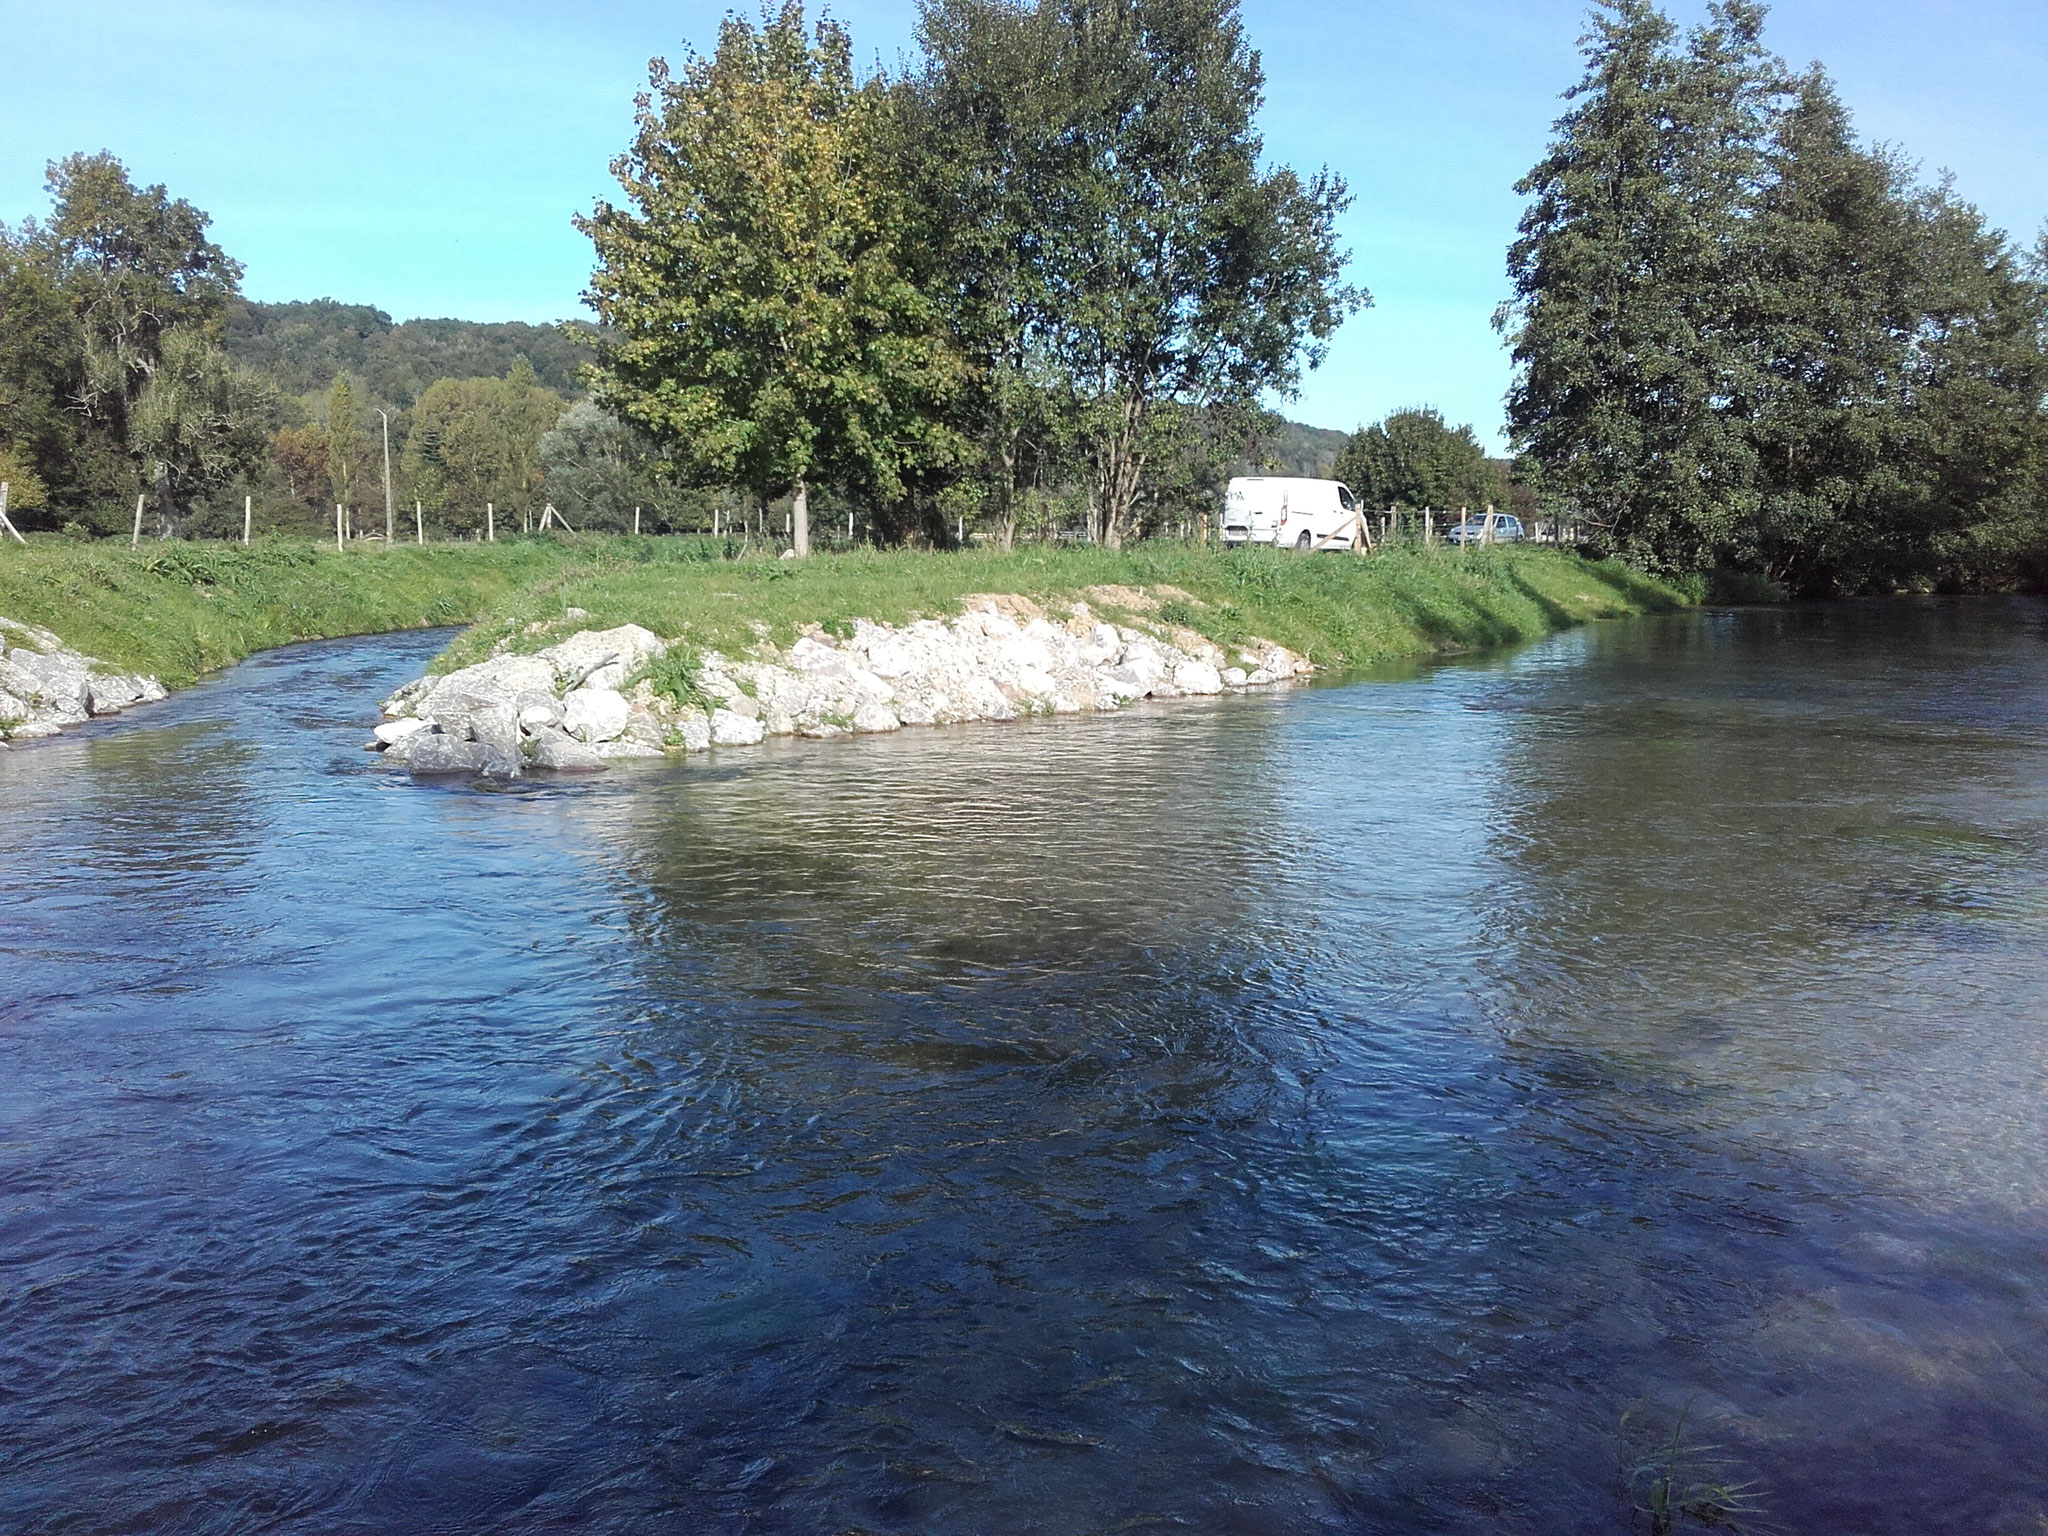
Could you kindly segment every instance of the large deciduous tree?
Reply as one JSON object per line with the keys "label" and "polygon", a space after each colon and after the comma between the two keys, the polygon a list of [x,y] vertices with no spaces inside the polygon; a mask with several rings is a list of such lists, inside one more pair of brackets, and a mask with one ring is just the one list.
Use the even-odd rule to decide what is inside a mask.
{"label": "large deciduous tree", "polygon": [[52,217],[31,235],[47,269],[71,302],[85,333],[88,368],[81,404],[88,415],[125,437],[127,410],[146,385],[157,364],[164,335],[175,327],[186,327],[217,344],[229,300],[237,290],[242,268],[206,237],[210,217],[183,199],[172,199],[163,184],[136,188],[119,159],[102,152],[72,155],[50,165],[46,185],[54,201]]}
{"label": "large deciduous tree", "polygon": [[1325,169],[1305,181],[1287,168],[1266,169],[1253,119],[1265,90],[1260,58],[1245,40],[1235,0],[1042,0],[1025,16],[1009,16],[985,0],[931,0],[924,27],[935,61],[927,91],[946,130],[933,140],[944,155],[961,146],[970,252],[984,252],[973,279],[989,314],[1010,313],[1011,356],[983,347],[990,377],[1054,383],[1090,467],[1092,536],[1116,548],[1133,529],[1147,462],[1147,415],[1168,403],[1182,411],[1242,408],[1266,393],[1288,394],[1341,322],[1367,295],[1343,284],[1334,221],[1349,201],[1342,181]]}
{"label": "large deciduous tree", "polygon": [[829,480],[887,499],[901,494],[907,472],[953,449],[952,433],[937,407],[957,376],[957,363],[940,332],[936,307],[903,270],[900,245],[908,223],[902,192],[883,172],[887,92],[855,78],[848,35],[829,19],[808,30],[799,3],[789,0],[759,28],[728,16],[713,57],[692,59],[678,77],[656,59],[631,150],[613,164],[628,206],[601,203],[577,224],[594,242],[598,264],[587,296],[611,335],[592,373],[596,398],[659,442],[676,473],[688,482],[740,484],[761,497],[793,492],[797,549],[808,550],[808,488]]}

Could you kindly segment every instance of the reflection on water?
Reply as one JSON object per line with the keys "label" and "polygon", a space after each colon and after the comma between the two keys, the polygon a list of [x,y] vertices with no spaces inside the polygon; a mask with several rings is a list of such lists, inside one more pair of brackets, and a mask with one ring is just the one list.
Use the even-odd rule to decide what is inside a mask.
{"label": "reflection on water", "polygon": [[2048,609],[2018,602],[1895,604],[1660,619],[1570,635],[1514,655],[1282,696],[824,743],[491,794],[394,780],[359,750],[366,708],[438,642],[400,636],[276,652],[155,712],[0,760],[0,1523],[32,1531],[1623,1531],[1623,1414],[1713,1440],[1789,1531],[2036,1531],[2048,1505],[2048,1163],[2041,1123],[2048,993]]}

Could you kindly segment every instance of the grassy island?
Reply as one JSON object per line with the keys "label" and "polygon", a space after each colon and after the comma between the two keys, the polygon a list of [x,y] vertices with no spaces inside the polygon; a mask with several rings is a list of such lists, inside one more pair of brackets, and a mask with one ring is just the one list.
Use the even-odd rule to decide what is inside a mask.
{"label": "grassy island", "polygon": [[249,545],[166,542],[142,549],[53,538],[0,552],[0,615],[51,628],[72,646],[177,687],[262,649],[295,641],[443,625],[471,626],[450,650],[451,661],[471,661],[502,639],[517,647],[559,638],[567,609],[584,610],[576,628],[633,623],[701,649],[742,652],[762,636],[786,642],[807,625],[842,626],[857,617],[892,623],[955,613],[970,593],[1013,594],[1052,604],[1086,598],[1101,612],[1158,618],[1228,645],[1253,637],[1276,641],[1330,668],[1519,642],[1584,621],[1679,608],[1686,596],[1616,563],[1592,563],[1548,548],[1398,549],[1363,558],[1257,549],[1231,552],[1161,541],[1117,552],[1091,547],[1032,547],[1013,553],[848,550],[795,561],[737,554],[707,540],[592,535],[340,552],[308,541],[268,540]]}

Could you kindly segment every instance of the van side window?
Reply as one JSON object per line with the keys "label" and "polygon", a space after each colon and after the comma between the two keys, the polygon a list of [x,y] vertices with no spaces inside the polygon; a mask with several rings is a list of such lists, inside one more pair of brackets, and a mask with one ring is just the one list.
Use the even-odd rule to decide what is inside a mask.
{"label": "van side window", "polygon": [[1349,511],[1355,509],[1354,499],[1348,488],[1340,484],[1338,488],[1338,499],[1343,510]]}

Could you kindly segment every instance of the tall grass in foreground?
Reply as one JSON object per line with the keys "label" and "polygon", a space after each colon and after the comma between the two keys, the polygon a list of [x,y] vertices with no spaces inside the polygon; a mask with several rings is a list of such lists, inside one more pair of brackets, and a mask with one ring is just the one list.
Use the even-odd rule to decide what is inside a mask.
{"label": "tall grass in foreground", "polygon": [[1684,595],[1616,564],[1592,564],[1554,550],[1509,547],[1472,551],[1399,549],[1363,558],[1260,549],[1233,551],[1162,542],[1115,552],[1092,547],[1028,549],[1014,553],[851,550],[796,561],[734,556],[731,545],[696,539],[590,535],[510,539],[493,545],[377,546],[340,552],[309,541],[274,539],[252,545],[159,543],[138,550],[52,538],[0,550],[0,616],[46,625],[74,646],[177,687],[261,649],[299,640],[440,625],[475,625],[451,650],[450,665],[474,659],[498,643],[535,648],[573,628],[637,623],[698,650],[742,651],[763,634],[785,643],[810,624],[843,631],[856,617],[899,624],[919,616],[951,616],[971,593],[1021,594],[1058,612],[1083,598],[1108,617],[1150,617],[1194,629],[1225,645],[1269,639],[1333,666],[1527,640],[1579,621],[1681,607]]}

